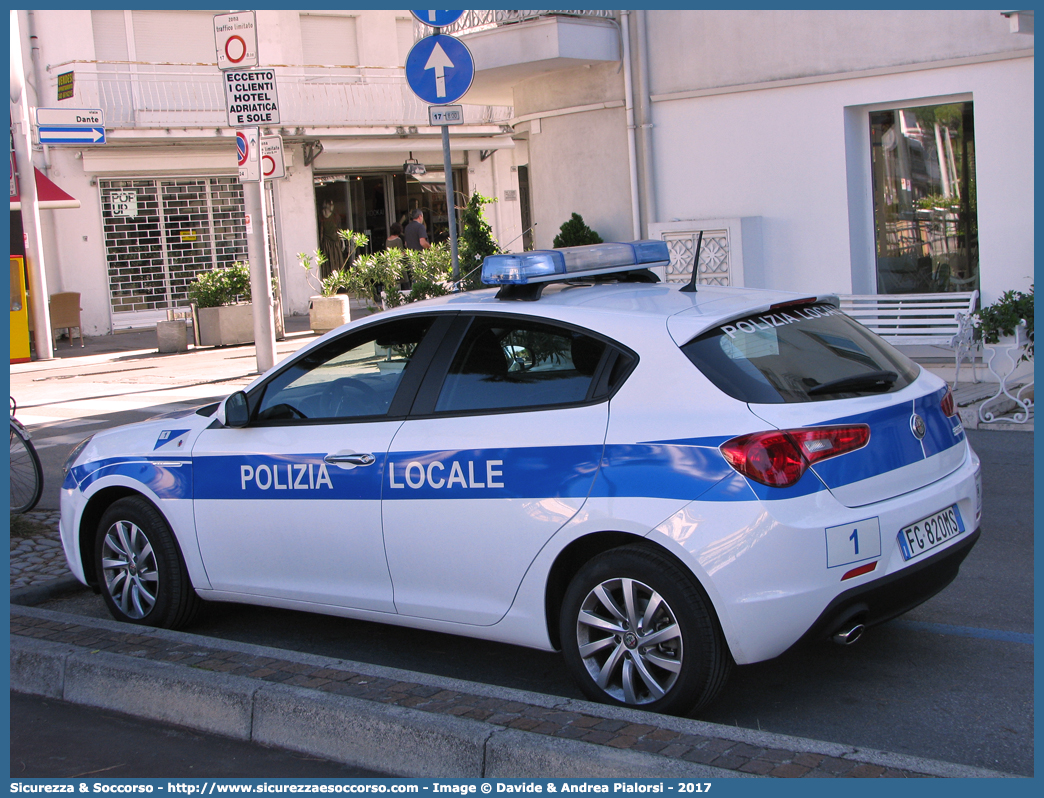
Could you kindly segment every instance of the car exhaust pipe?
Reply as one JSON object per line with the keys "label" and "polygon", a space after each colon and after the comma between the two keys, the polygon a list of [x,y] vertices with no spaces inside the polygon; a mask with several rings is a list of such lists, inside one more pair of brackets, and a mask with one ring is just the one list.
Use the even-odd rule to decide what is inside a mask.
{"label": "car exhaust pipe", "polygon": [[834,643],[847,646],[853,644],[860,639],[865,629],[865,625],[861,623],[857,623],[849,628],[836,632],[831,638]]}

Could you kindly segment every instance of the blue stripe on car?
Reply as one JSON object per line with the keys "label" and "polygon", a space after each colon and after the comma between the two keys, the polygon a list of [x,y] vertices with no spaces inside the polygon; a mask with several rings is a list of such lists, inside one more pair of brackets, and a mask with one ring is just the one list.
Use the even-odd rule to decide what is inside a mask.
{"label": "blue stripe on car", "polygon": [[[374,464],[347,469],[324,463],[325,453],[274,455],[218,455],[197,457],[177,468],[158,458],[112,458],[73,467],[63,487],[84,489],[104,476],[119,475],[142,483],[163,499],[191,499],[194,480],[197,500],[335,499],[342,500],[492,498],[496,499],[630,497],[715,501],[783,500],[853,483],[926,459],[955,445],[965,438],[959,423],[941,413],[943,389],[910,402],[828,421],[824,425],[866,423],[873,429],[870,442],[864,449],[819,462],[790,488],[774,488],[747,481],[728,465],[717,448],[730,437],[719,436],[625,444],[402,452],[378,455]],[[919,442],[910,431],[910,417],[915,410],[926,420],[926,435]]]}
{"label": "blue stripe on car", "polygon": [[[156,458],[109,458],[76,466],[71,469],[64,482],[63,488],[74,488],[78,485],[81,492],[97,481],[108,476],[121,476],[143,484],[161,499],[184,499],[192,497],[193,462],[188,458],[176,461]],[[173,465],[175,461],[181,465]]]}

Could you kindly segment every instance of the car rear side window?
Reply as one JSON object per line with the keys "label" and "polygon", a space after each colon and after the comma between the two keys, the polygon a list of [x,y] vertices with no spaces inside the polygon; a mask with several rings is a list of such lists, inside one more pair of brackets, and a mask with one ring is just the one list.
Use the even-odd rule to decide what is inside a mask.
{"label": "car rear side window", "polygon": [[920,367],[887,343],[830,305],[808,304],[783,308],[726,322],[696,337],[681,348],[688,358],[723,392],[744,402],[770,404],[818,401],[897,391],[910,384],[917,376]]}
{"label": "car rear side window", "polygon": [[543,323],[513,319],[477,318],[468,329],[447,374],[435,406],[435,413],[534,408],[579,403],[588,400],[593,389],[595,376],[608,347],[601,341],[577,331]]}

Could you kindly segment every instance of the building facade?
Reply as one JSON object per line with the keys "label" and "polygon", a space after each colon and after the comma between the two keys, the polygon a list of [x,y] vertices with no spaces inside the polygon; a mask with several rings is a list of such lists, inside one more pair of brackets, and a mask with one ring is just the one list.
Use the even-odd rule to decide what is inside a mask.
{"label": "building facade", "polygon": [[[105,144],[37,147],[34,157],[43,172],[81,203],[79,209],[41,211],[48,292],[79,291],[86,334],[153,325],[171,308],[186,306],[186,288],[197,272],[247,258],[242,187],[239,182],[234,128],[229,127],[221,74],[216,65],[213,11],[99,10],[29,11],[26,38],[32,60],[27,81],[34,107],[102,110],[106,133]],[[427,107],[408,87],[402,66],[420,31],[409,11],[259,11],[257,15],[259,65],[275,72],[280,120],[261,133],[282,135],[287,177],[267,182],[269,254],[284,314],[307,313],[311,288],[297,256],[320,248],[323,227],[366,232],[373,251],[382,249],[391,225],[419,206],[434,242],[448,237],[448,222],[441,129],[429,126]],[[521,240],[517,152],[511,133],[510,107],[464,104],[465,124],[451,128],[451,156],[458,207],[473,190],[498,200],[486,213],[500,241]],[[409,161],[425,165],[427,174],[408,177],[403,166]]]}
{"label": "building facade", "polygon": [[699,267],[702,281],[796,290],[847,293],[899,293],[979,290],[986,305],[1008,289],[1026,290],[1033,280],[1034,68],[1032,12],[960,11],[647,11],[615,12],[610,19],[566,15],[585,12],[473,12],[456,26],[480,66],[472,96],[513,106],[515,135],[528,142],[528,175],[536,246],[549,247],[560,224],[576,212],[607,241],[640,235],[668,239],[674,256],[668,279],[688,279],[697,232],[705,231]]}
{"label": "building facade", "polygon": [[[979,290],[986,305],[1009,289],[1026,290],[1033,281],[1033,12],[959,11],[471,11],[449,30],[469,46],[477,75],[465,98],[465,124],[451,129],[454,182],[460,199],[474,191],[498,200],[485,213],[505,250],[550,246],[561,225],[575,211],[606,240],[665,238],[673,251],[667,279],[686,280],[695,266],[704,282],[837,293],[894,293]],[[37,106],[101,108],[108,142],[97,146],[51,146],[36,153],[39,167],[82,204],[79,210],[42,211],[49,291],[80,291],[87,334],[152,323],[183,303],[185,287],[197,271],[246,257],[241,190],[213,44],[213,11],[31,11],[30,24]],[[324,224],[367,232],[378,250],[393,222],[420,206],[437,241],[446,234],[440,131],[428,125],[426,106],[407,87],[402,67],[412,43],[429,32],[405,11],[257,11],[260,62],[276,71],[281,119],[269,132],[282,134],[288,177],[269,184],[270,250],[284,313],[305,313],[311,292],[296,254],[319,249]],[[410,159],[427,167],[420,180],[404,172]],[[696,238],[704,232],[699,265],[693,263]]]}

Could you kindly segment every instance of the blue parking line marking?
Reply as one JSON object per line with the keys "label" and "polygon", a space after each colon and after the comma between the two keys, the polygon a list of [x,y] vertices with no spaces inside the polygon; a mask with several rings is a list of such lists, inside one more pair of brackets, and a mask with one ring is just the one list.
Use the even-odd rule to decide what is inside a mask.
{"label": "blue parking line marking", "polygon": [[1018,643],[1030,645],[1034,645],[1034,635],[1025,633],[957,626],[936,623],[915,621],[901,619],[891,622],[895,627],[917,631],[969,637]]}

